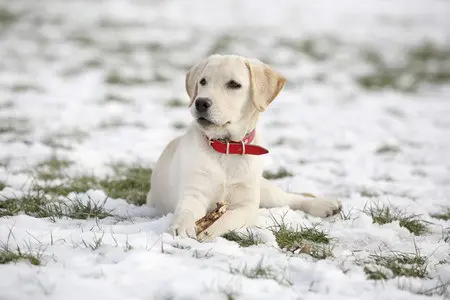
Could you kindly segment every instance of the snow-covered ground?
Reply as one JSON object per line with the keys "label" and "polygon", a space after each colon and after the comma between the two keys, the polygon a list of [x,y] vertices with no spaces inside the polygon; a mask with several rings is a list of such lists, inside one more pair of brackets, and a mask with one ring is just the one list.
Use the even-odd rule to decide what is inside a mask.
{"label": "snow-covered ground", "polygon": [[[179,1],[139,0],[81,1],[0,1],[0,182],[6,185],[0,196],[18,195],[31,187],[30,170],[54,155],[76,162],[65,171],[70,176],[84,172],[101,178],[111,172],[110,163],[138,164],[151,168],[168,141],[182,133],[191,116],[185,107],[170,105],[176,98],[187,104],[184,86],[184,72],[200,59],[214,52],[231,52],[264,60],[287,77],[287,86],[263,117],[260,125],[270,154],[266,156],[266,169],[272,171],[285,168],[294,175],[276,180],[282,187],[294,191],[316,192],[337,196],[343,201],[345,217],[325,220],[320,225],[333,239],[333,257],[317,261],[305,254],[289,254],[279,249],[272,233],[267,229],[272,217],[286,214],[285,221],[293,225],[309,226],[322,220],[285,208],[260,211],[259,228],[254,230],[265,243],[245,248],[221,238],[204,245],[193,240],[175,240],[164,232],[173,217],[153,218],[151,209],[128,204],[122,199],[109,199],[106,205],[115,215],[101,220],[41,219],[22,214],[0,218],[0,242],[42,253],[42,264],[36,267],[25,261],[0,265],[0,300],[40,299],[238,299],[427,299],[423,292],[450,282],[450,244],[445,239],[450,222],[429,216],[450,206],[450,2],[441,0],[359,1],[355,0],[283,1]],[[428,258],[428,278],[397,277],[384,281],[368,280],[360,262],[381,250],[419,252]],[[361,210],[372,201],[395,205],[408,213],[417,214],[427,223],[430,232],[416,237],[396,222],[378,226]],[[262,264],[293,284],[282,284],[270,279],[250,279],[231,270],[255,267],[262,259]],[[98,189],[77,195],[82,200],[104,201],[106,194]],[[432,56],[425,67],[418,58],[421,54]],[[449,292],[435,292],[434,298],[450,297]],[[386,67],[394,73],[391,77],[382,74]],[[98,250],[88,247],[100,239]],[[377,79],[363,77],[373,73],[382,77]]]}

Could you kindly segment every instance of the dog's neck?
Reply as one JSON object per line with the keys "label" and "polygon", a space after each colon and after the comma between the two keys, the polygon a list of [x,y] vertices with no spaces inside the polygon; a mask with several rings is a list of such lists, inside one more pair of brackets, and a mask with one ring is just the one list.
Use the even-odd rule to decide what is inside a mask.
{"label": "dog's neck", "polygon": [[259,113],[255,110],[253,113],[248,115],[235,123],[231,123],[225,126],[225,128],[228,133],[226,137],[229,141],[240,141],[244,139],[250,133],[255,130],[259,117]]}

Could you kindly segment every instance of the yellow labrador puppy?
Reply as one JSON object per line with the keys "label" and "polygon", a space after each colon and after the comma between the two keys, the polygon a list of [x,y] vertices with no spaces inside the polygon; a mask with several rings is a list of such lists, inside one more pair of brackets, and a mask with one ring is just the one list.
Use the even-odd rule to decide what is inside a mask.
{"label": "yellow labrador puppy", "polygon": [[[147,197],[147,203],[162,214],[174,213],[173,220],[168,232],[176,236],[197,238],[201,241],[210,240],[231,230],[253,225],[256,221],[259,207],[268,208],[285,205],[318,217],[326,217],[339,213],[342,204],[337,200],[314,198],[298,194],[286,193],[262,177],[263,167],[263,155],[268,151],[260,146],[260,134],[255,130],[259,116],[277,96],[285,84],[285,78],[268,66],[260,61],[233,55],[212,55],[189,70],[186,76],[186,89],[190,99],[190,112],[194,120],[185,134],[171,141],[163,152],[154,169],[151,179],[151,189]],[[214,209],[216,203],[227,199],[229,207],[225,214],[197,237],[195,221],[204,216],[209,210]]]}

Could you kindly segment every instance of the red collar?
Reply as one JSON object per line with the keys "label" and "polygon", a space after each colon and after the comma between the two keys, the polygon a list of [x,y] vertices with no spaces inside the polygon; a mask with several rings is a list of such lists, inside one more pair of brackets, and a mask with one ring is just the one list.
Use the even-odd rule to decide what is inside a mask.
{"label": "red collar", "polygon": [[217,152],[224,154],[234,154],[245,155],[243,154],[252,155],[260,155],[265,154],[269,152],[268,150],[260,146],[255,145],[251,145],[251,143],[254,139],[256,132],[254,129],[251,133],[244,137],[243,141],[235,142],[233,141],[225,142],[215,139],[209,139],[207,136],[206,138],[211,148],[212,148]]}

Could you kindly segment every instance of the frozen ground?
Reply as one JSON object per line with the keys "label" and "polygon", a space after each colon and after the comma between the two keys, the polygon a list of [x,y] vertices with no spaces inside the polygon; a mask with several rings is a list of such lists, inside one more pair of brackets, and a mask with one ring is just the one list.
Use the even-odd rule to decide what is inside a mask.
{"label": "frozen ground", "polygon": [[[266,158],[266,170],[276,173],[284,168],[293,175],[276,179],[281,186],[292,191],[309,191],[338,196],[344,204],[344,217],[322,221],[285,208],[260,211],[259,228],[253,230],[264,243],[246,248],[222,238],[212,243],[202,244],[192,240],[176,240],[163,233],[173,216],[154,218],[150,209],[110,197],[104,208],[113,212],[107,218],[36,218],[18,211],[0,218],[0,248],[19,249],[40,258],[42,264],[35,266],[25,259],[0,265],[0,300],[40,299],[410,299],[450,297],[447,287],[450,280],[450,221],[431,217],[450,207],[450,2],[441,0],[357,1],[182,1],[113,0],[109,1],[0,1],[0,201],[32,194],[35,184],[56,186],[67,178],[87,173],[100,180],[111,175],[111,162],[151,168],[167,142],[181,133],[190,120],[184,88],[184,72],[198,60],[213,52],[233,52],[262,59],[284,74],[288,80],[286,88],[263,117],[261,124],[270,153]],[[268,226],[285,214],[284,221],[295,226],[311,226],[316,223],[332,238],[332,256],[318,261],[307,254],[294,254],[281,250]],[[380,253],[419,253],[426,258],[426,278],[389,275],[387,280],[370,280],[364,269]],[[378,225],[363,210],[374,203],[395,205],[408,216],[417,214],[429,231],[415,236],[396,221]],[[35,171],[56,157],[67,162],[60,174],[44,181]],[[83,203],[105,200],[107,193],[93,186],[89,191],[58,198],[65,202],[76,197]],[[259,265],[264,273],[248,276]]]}

